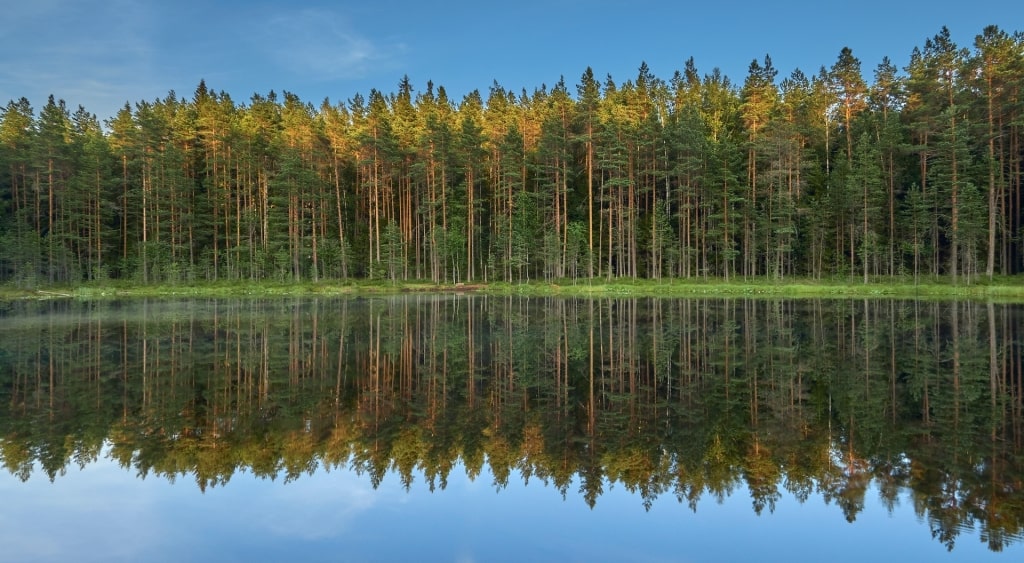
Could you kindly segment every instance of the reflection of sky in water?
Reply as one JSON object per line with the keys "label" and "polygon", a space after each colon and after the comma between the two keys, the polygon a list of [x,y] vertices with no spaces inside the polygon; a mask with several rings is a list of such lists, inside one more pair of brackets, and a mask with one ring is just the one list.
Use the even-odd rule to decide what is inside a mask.
{"label": "reflection of sky in water", "polygon": [[369,478],[343,470],[320,471],[288,483],[258,479],[245,472],[236,473],[227,485],[202,492],[187,477],[174,484],[156,476],[141,480],[105,458],[81,470],[73,466],[53,483],[37,473],[25,484],[9,473],[0,474],[0,561],[282,561],[616,561],[935,561],[1021,560],[1024,546],[1012,543],[1003,553],[992,553],[974,532],[964,531],[951,555],[931,535],[926,523],[919,522],[907,498],[892,516],[876,501],[876,491],[869,490],[865,509],[851,526],[838,507],[826,505],[818,495],[801,505],[784,492],[773,514],[756,515],[743,488],[719,505],[710,495],[701,499],[696,515],[669,493],[658,498],[646,513],[639,498],[619,487],[607,487],[592,511],[571,486],[567,499],[535,479],[527,486],[513,473],[507,488],[496,492],[485,465],[482,476],[471,482],[460,465],[450,473],[447,490],[431,493],[419,479],[407,493],[396,474],[388,474],[377,491],[372,489]]}

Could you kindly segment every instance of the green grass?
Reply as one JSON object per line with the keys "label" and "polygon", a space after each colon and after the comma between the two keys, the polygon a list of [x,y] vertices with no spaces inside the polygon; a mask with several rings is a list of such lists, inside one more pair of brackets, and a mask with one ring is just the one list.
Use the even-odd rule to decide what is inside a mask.
{"label": "green grass", "polygon": [[891,279],[872,281],[867,284],[855,279],[810,280],[806,279],[771,280],[682,280],[661,281],[643,280],[632,281],[604,280],[552,283],[504,284],[489,284],[487,292],[535,295],[618,296],[623,295],[646,296],[740,296],[745,297],[768,296],[795,298],[825,297],[872,298],[891,297],[914,298],[981,299],[1024,302],[1024,277],[998,279],[991,282],[954,285],[948,282],[932,280],[926,283],[914,283],[912,279]]}
{"label": "green grass", "polygon": [[626,296],[714,296],[810,298],[880,298],[889,297],[927,299],[988,299],[1012,302],[1024,302],[1024,275],[954,285],[945,280],[932,279],[919,283],[907,278],[878,279],[865,284],[859,279],[724,280],[720,279],[676,280],[567,280],[512,283],[435,284],[424,281],[391,282],[366,280],[288,283],[272,282],[215,282],[191,284],[157,284],[141,285],[124,282],[110,282],[71,287],[57,286],[23,288],[0,284],[0,302],[27,299],[81,299],[85,300],[133,298],[219,297],[331,296],[460,291],[498,295],[603,297]]}

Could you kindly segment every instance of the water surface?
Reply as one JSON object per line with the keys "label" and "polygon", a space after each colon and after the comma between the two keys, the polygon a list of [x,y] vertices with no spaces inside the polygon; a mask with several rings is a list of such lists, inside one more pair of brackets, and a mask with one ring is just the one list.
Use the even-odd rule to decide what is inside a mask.
{"label": "water surface", "polygon": [[968,302],[615,299],[583,300],[433,295],[376,298],[17,303],[0,310],[0,463],[0,539],[12,560],[488,560],[670,561],[831,559],[836,560],[1015,560],[1024,554],[1021,307]]}

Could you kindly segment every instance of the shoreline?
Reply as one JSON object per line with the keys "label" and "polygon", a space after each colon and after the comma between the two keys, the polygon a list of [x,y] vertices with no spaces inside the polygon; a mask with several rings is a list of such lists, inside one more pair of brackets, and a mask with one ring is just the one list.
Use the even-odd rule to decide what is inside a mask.
{"label": "shoreline", "polygon": [[864,283],[858,280],[812,280],[808,279],[736,281],[714,280],[562,280],[552,281],[455,283],[437,284],[419,281],[394,283],[375,281],[351,281],[272,283],[205,282],[194,284],[163,284],[141,285],[114,283],[68,287],[22,288],[8,285],[0,287],[0,302],[59,299],[94,300],[150,298],[208,297],[357,296],[388,295],[414,293],[468,293],[504,296],[627,297],[775,297],[799,299],[806,298],[897,298],[920,299],[980,299],[1024,303],[1024,276],[957,285],[935,280],[917,284],[902,279]]}

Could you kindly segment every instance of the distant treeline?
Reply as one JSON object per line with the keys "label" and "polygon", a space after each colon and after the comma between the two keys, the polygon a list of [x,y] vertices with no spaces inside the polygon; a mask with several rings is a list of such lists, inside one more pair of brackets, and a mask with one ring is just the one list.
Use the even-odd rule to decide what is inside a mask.
{"label": "distant treeline", "polygon": [[123,279],[145,283],[208,280],[430,279],[437,282],[579,278],[943,276],[955,281],[1024,271],[1021,218],[1024,109],[1024,35],[989,26],[976,37],[972,50],[956,45],[945,28],[913,51],[904,69],[883,58],[867,82],[860,62],[848,48],[812,76],[797,70],[781,79],[769,56],[752,62],[741,86],[715,70],[702,76],[691,59],[667,81],[654,76],[643,63],[634,79],[619,83],[586,70],[574,87],[560,82],[517,94],[496,84],[455,101],[431,82],[420,92],[405,77],[391,95],[375,90],[342,103],[313,105],[290,93],[258,95],[241,104],[201,82],[189,100],[170,92],[165,99],[128,104],[104,125],[83,107],[73,112],[52,96],[37,114],[24,97],[0,111],[0,280],[25,285]]}

